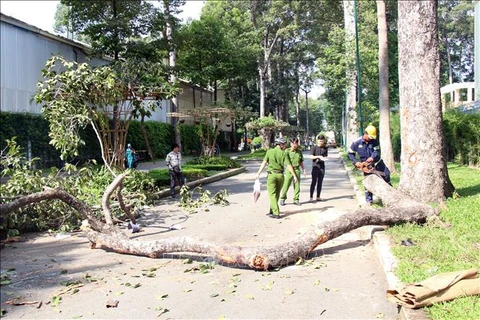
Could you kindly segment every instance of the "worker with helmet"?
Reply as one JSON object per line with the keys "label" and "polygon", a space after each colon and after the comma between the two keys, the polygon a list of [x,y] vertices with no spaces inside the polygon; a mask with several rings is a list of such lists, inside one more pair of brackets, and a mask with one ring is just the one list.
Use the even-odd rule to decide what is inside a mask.
{"label": "worker with helmet", "polygon": [[283,185],[284,181],[284,169],[285,165],[293,177],[295,184],[299,181],[292,165],[290,159],[284,151],[286,146],[286,142],[284,138],[277,138],[275,141],[276,147],[272,148],[267,151],[262,163],[256,175],[256,179],[259,179],[261,173],[268,163],[267,174],[267,188],[270,204],[270,210],[268,214],[269,217],[279,219],[280,217],[280,212],[278,203]]}
{"label": "worker with helmet", "polygon": [[[352,143],[348,151],[348,156],[355,167],[361,170],[365,166],[366,166],[383,178],[385,182],[390,183],[390,171],[381,158],[379,144],[377,138],[377,129],[372,125],[370,125],[365,128],[363,136]],[[366,190],[365,194],[367,206],[371,206],[373,199],[373,194]],[[364,176],[372,174],[367,171],[363,171]]]}

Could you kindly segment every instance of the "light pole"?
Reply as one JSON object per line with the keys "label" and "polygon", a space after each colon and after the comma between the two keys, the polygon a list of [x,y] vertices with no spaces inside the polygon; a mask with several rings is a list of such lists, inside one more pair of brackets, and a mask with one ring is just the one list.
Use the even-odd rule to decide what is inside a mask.
{"label": "light pole", "polygon": [[474,26],[474,66],[475,88],[475,95],[474,100],[480,100],[480,1],[476,1],[475,5]]}
{"label": "light pole", "polygon": [[354,0],[354,10],[355,32],[356,55],[357,78],[357,96],[359,112],[359,135],[363,135],[363,118],[362,113],[361,96],[362,92],[361,81],[361,69],[360,58],[358,36],[357,10],[357,0]]}
{"label": "light pole", "polygon": [[309,116],[308,99],[308,93],[311,91],[309,86],[307,86],[301,90],[305,92],[306,102],[306,135],[308,138],[308,139],[310,138],[309,133]]}

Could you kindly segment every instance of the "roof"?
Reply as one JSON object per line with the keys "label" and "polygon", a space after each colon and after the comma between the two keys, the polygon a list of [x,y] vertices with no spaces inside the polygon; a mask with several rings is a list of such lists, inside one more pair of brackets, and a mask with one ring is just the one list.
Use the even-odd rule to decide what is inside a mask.
{"label": "roof", "polygon": [[82,42],[75,40],[66,38],[66,37],[48,32],[35,26],[28,24],[22,21],[7,15],[0,13],[0,21],[7,23],[26,30],[43,36],[47,38],[67,44],[78,48],[83,50],[87,52],[91,52],[91,46]]}

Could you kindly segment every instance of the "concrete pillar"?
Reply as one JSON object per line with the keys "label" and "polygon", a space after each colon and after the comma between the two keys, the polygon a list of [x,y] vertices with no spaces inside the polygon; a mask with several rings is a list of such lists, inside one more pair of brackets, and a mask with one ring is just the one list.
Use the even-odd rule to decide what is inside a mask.
{"label": "concrete pillar", "polygon": [[480,100],[480,1],[476,1],[475,5],[474,28],[474,65],[475,87],[475,100]]}
{"label": "concrete pillar", "polygon": [[459,105],[461,102],[461,98],[460,89],[455,89],[455,94],[453,104],[455,106]]}
{"label": "concrete pillar", "polygon": [[467,88],[467,102],[471,102],[474,101],[473,97],[473,93],[474,89],[472,88]]}

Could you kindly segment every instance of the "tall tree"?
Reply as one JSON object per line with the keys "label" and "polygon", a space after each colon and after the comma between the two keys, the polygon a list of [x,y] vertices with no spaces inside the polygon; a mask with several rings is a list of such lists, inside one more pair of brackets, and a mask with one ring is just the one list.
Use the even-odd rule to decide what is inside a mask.
{"label": "tall tree", "polygon": [[346,75],[345,75],[347,82],[346,93],[345,114],[344,125],[345,123],[346,144],[347,148],[358,136],[358,126],[357,122],[358,118],[357,106],[357,93],[359,82],[358,84],[357,72],[354,67],[355,63],[355,49],[354,45],[355,33],[354,2],[353,0],[343,0],[344,8],[345,39],[346,47],[346,55],[351,58],[349,65],[346,68]]}
{"label": "tall tree", "polygon": [[444,138],[442,130],[442,110],[440,96],[440,61],[438,45],[437,20],[437,2],[433,0],[424,1],[398,1],[399,70],[401,113],[401,135],[402,147],[401,160],[402,170],[399,189],[413,198],[423,202],[443,202],[447,196],[451,196],[454,189],[448,176],[444,151]]}
{"label": "tall tree", "polygon": [[[163,30],[164,31],[163,36],[166,41],[168,50],[168,64],[170,69],[169,76],[169,83],[177,83],[177,77],[175,72],[176,64],[176,47],[173,36],[175,26],[178,21],[174,15],[180,12],[180,7],[185,4],[185,0],[164,0],[160,3],[163,4],[163,17],[165,24]],[[181,145],[181,137],[177,121],[178,119],[172,118],[172,123],[174,130],[175,142],[179,145]],[[178,96],[174,96],[170,101],[170,112],[178,112]]]}
{"label": "tall tree", "polygon": [[474,1],[470,0],[440,0],[438,3],[438,24],[440,44],[441,51],[440,52],[442,63],[442,85],[451,84],[456,82],[473,81],[474,39]]}
{"label": "tall tree", "polygon": [[[248,107],[258,111],[258,76],[256,58],[260,49],[255,39],[253,27],[250,20],[249,3],[245,1],[208,1],[202,10],[201,25],[205,27],[198,39],[189,39],[198,43],[191,51],[183,46],[180,59],[184,62],[185,56],[193,58],[199,48],[210,56],[208,68],[214,76],[211,80],[218,80],[226,91],[226,99],[232,104],[243,107]],[[188,78],[200,71],[191,68],[186,68]],[[203,41],[201,37],[211,38]],[[206,28],[209,24],[213,28]]]}
{"label": "tall tree", "polygon": [[121,53],[125,52],[132,37],[139,37],[148,33],[151,20],[152,4],[146,1],[128,1],[122,0],[100,1],[61,0],[61,4],[69,8],[67,18],[63,21],[70,24],[73,32],[79,33],[85,35],[91,40],[91,44],[96,54],[110,56],[117,60],[119,59]]}
{"label": "tall tree", "polygon": [[393,151],[391,140],[390,127],[390,116],[389,93],[388,44],[387,30],[386,7],[385,0],[377,0],[378,34],[379,77],[379,111],[380,117],[379,121],[380,137],[380,144],[383,160],[391,172],[395,171],[395,167]]}

